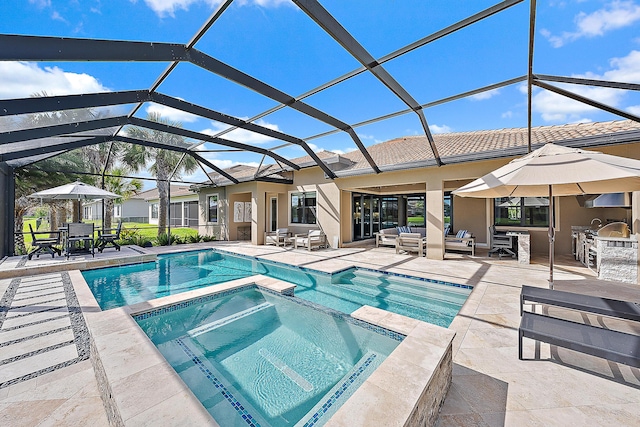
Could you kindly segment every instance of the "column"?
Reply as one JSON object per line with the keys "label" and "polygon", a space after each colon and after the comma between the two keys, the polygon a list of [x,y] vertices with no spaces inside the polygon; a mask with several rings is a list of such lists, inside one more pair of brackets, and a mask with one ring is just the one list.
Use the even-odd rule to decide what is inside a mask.
{"label": "column", "polygon": [[427,245],[426,258],[440,260],[444,259],[444,236],[443,232],[444,226],[444,203],[443,182],[440,178],[431,177],[426,184],[426,206],[425,213]]}
{"label": "column", "polygon": [[251,210],[251,243],[254,245],[259,245],[264,244],[265,223],[266,213],[266,194],[264,191],[254,190],[251,194],[252,209]]}

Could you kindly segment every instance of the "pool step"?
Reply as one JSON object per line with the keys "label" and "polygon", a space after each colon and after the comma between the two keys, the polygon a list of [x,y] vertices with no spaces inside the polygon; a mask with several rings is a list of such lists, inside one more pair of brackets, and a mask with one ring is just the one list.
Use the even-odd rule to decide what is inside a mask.
{"label": "pool step", "polygon": [[399,276],[373,271],[362,269],[356,269],[353,272],[354,278],[375,285],[393,286],[400,290],[408,293],[414,291],[418,293],[435,291],[444,294],[449,294],[466,298],[470,292],[470,289],[453,286],[445,284],[419,280],[414,278]]}
{"label": "pool step", "polygon": [[[223,374],[202,354],[196,346],[190,345],[187,340],[177,339],[170,344],[181,349],[186,369],[177,372],[189,386],[191,390],[220,425],[247,426],[265,426],[269,425],[256,408],[252,406]],[[200,388],[192,383],[200,384]],[[208,383],[208,387],[203,386]]]}
{"label": "pool step", "polygon": [[373,296],[392,294],[400,300],[408,298],[412,300],[416,298],[420,298],[432,301],[438,301],[461,305],[466,299],[469,293],[457,293],[437,288],[429,287],[418,288],[416,287],[407,287],[405,284],[383,283],[374,279],[354,277],[349,284],[338,284],[338,286],[348,287],[352,286],[363,290]]}
{"label": "pool step", "polygon": [[381,364],[385,357],[373,351],[368,351],[360,360],[343,378],[322,397],[319,401],[294,427],[317,427],[321,426],[329,420],[346,400],[353,394],[373,371]]}
{"label": "pool step", "polygon": [[191,337],[195,337],[219,328],[266,309],[275,306],[271,303],[265,302],[260,304],[238,312],[228,316],[206,324],[200,325],[199,327],[192,329],[187,332]]}

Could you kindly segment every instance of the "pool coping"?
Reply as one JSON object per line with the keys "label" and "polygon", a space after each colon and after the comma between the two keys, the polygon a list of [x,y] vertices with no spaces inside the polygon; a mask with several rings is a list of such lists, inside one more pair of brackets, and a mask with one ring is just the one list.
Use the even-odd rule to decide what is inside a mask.
{"label": "pool coping", "polygon": [[[132,317],[152,310],[250,285],[256,285],[278,293],[290,294],[295,285],[273,278],[257,275],[110,310],[102,312],[79,270],[69,272],[90,333],[91,359],[110,424],[117,426],[159,423],[163,425],[218,425],[161,354]],[[353,318],[406,336],[398,346],[327,422],[327,426],[377,425],[400,426],[434,424],[451,382],[452,372],[452,342],[455,335],[454,331],[370,306],[364,306],[352,313]]]}

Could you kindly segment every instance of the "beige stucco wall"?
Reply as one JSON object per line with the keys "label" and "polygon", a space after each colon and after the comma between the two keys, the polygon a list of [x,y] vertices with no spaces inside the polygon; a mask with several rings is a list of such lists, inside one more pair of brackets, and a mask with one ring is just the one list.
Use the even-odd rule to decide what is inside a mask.
{"label": "beige stucco wall", "polygon": [[[198,230],[199,234],[211,236],[215,236],[220,240],[228,240],[228,200],[226,196],[226,190],[225,186],[220,188],[206,189],[199,193],[199,213],[200,217]],[[218,222],[208,222],[208,196],[212,195],[217,193],[218,197]]]}
{"label": "beige stucco wall", "polygon": [[[426,196],[428,249],[427,257],[440,260],[444,255],[442,230],[444,218],[443,211],[443,192],[452,190],[509,162],[513,158],[507,158],[390,172],[338,178],[332,180],[326,179],[323,172],[319,167],[308,168],[295,172],[293,185],[249,182],[227,187],[227,203],[221,199],[222,230],[227,223],[229,239],[235,240],[237,225],[252,225],[251,241],[255,244],[262,244],[268,224],[269,198],[275,195],[278,199],[278,228],[288,227],[293,233],[301,233],[313,228],[321,228],[326,234],[331,245],[347,243],[352,240],[352,191],[382,194],[387,186],[414,185],[415,192],[424,191]],[[574,196],[557,198],[558,228],[556,238],[556,254],[571,254],[571,225],[588,225],[595,216],[601,219],[626,219],[630,223],[634,221],[640,223],[640,214],[627,209],[580,208]],[[453,197],[454,230],[466,229],[474,233],[480,246],[488,244],[488,228],[493,222],[493,200]],[[290,224],[290,194],[294,191],[317,191],[317,225]],[[231,209],[234,201],[246,201],[252,201],[252,219],[250,223],[233,224]],[[546,253],[548,249],[547,228],[529,228],[531,235],[531,247],[533,253]],[[619,146],[603,147],[597,151],[632,158],[640,158],[640,144],[628,144]],[[200,203],[206,203],[205,195],[201,195]],[[640,201],[636,200],[636,205],[640,205]]]}
{"label": "beige stucco wall", "polygon": [[453,230],[450,231],[454,233],[460,230],[469,230],[476,238],[476,244],[480,246],[488,244],[487,235],[488,237],[488,225],[490,220],[487,216],[486,199],[465,198],[453,196]]}

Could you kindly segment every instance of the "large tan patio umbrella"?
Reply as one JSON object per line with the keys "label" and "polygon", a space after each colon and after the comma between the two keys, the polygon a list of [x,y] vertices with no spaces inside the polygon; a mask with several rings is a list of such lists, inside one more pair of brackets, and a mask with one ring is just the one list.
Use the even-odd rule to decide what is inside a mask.
{"label": "large tan patio umbrella", "polygon": [[555,237],[553,196],[560,196],[609,193],[640,190],[640,161],[596,152],[570,148],[548,143],[542,147],[520,158],[514,160],[502,167],[454,191],[453,194],[463,197],[492,198],[505,197],[531,197],[548,196],[550,217],[549,222],[549,264],[550,270],[549,287],[553,288],[554,241]]}

